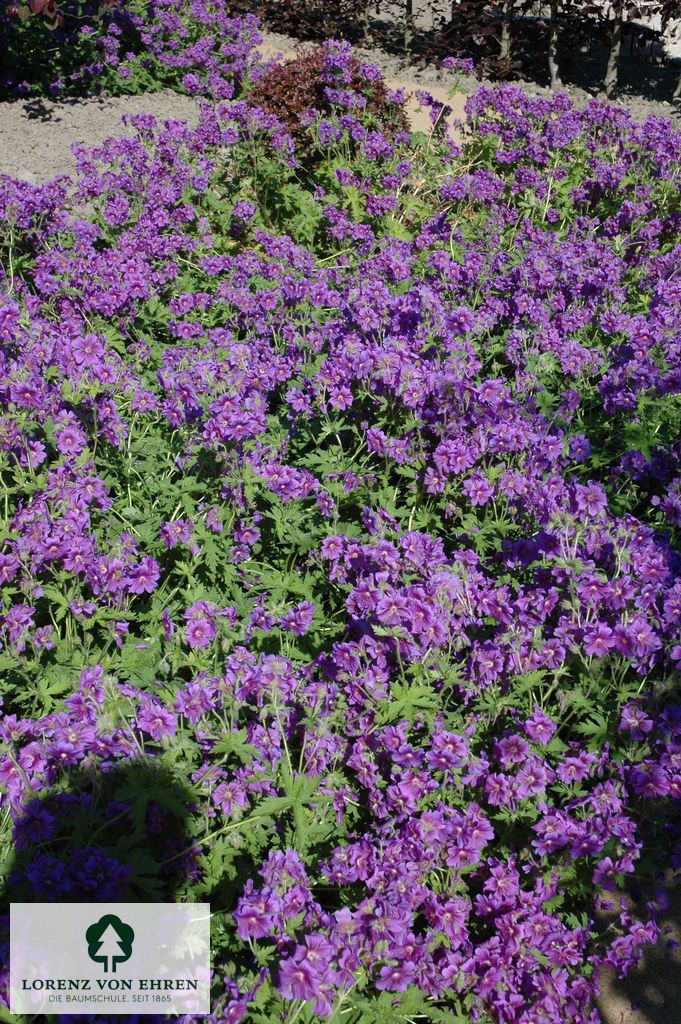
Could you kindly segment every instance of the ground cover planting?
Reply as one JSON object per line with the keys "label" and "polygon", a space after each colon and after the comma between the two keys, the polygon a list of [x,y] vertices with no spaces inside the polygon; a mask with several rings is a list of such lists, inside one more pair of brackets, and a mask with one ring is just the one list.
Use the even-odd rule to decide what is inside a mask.
{"label": "ground cover planting", "polygon": [[[5,900],[185,900],[211,902],[214,1022],[343,1022],[474,1021],[489,1024],[598,1024],[594,1000],[604,968],[625,972],[658,936],[664,876],[679,867],[681,596],[679,546],[681,518],[680,135],[659,118],[636,125],[624,111],[595,103],[578,113],[565,96],[532,101],[515,85],[481,89],[467,101],[467,123],[451,138],[434,103],[430,136],[408,134],[398,94],[382,88],[377,68],[356,63],[346,42],[332,41],[301,67],[299,120],[284,122],[276,71],[256,55],[258,22],[219,14],[219,48],[194,5],[184,74],[203,101],[199,127],[141,116],[98,149],[78,151],[78,178],[37,187],[6,179],[0,192],[0,667],[2,690],[0,778]],[[452,82],[470,67],[450,58]]]}
{"label": "ground cover planting", "polygon": [[252,47],[252,35],[259,23],[255,17],[233,18],[223,0],[195,0],[190,5],[183,0],[132,0],[128,3],[88,0],[63,0],[58,6],[55,0],[31,0],[30,4],[0,4],[0,44],[4,53],[0,76],[0,98],[23,96],[68,96],[102,92],[108,95],[154,91],[166,86],[223,99],[230,98],[245,69],[244,59]]}

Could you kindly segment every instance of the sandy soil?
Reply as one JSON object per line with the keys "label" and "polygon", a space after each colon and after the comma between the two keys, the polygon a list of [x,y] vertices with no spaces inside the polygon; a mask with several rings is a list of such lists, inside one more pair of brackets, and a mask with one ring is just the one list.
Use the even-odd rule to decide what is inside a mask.
{"label": "sandy soil", "polygon": [[[0,175],[5,174],[39,184],[61,175],[75,175],[75,160],[69,150],[74,141],[91,147],[123,133],[122,116],[144,112],[153,114],[162,121],[168,118],[186,120],[193,125],[198,120],[198,105],[192,98],[165,91],[144,96],[60,101],[40,100],[0,103]],[[673,901],[664,923],[666,931],[659,943],[648,952],[638,970],[622,981],[610,975],[604,979],[599,1007],[604,1024],[681,1024],[681,892]],[[441,71],[431,65],[414,66],[398,57],[379,51],[359,50],[360,58],[378,64],[391,88],[403,87],[409,94],[425,88],[437,99],[451,106],[450,122],[463,116],[464,94],[448,100],[448,84]],[[671,117],[681,126],[681,119],[668,103],[645,99],[639,96],[627,103],[637,121],[651,115]],[[296,40],[271,33],[264,33],[263,56],[268,58],[278,52],[290,53]],[[413,130],[429,130],[429,119],[412,94],[407,109]],[[593,94],[584,89],[572,88],[567,90],[578,107],[584,106]],[[549,95],[548,90],[531,83],[523,83],[532,95]],[[478,87],[472,82],[469,92]]]}
{"label": "sandy soil", "polygon": [[101,97],[73,100],[18,100],[0,103],[0,172],[38,185],[61,175],[75,176],[75,160],[70,151],[71,144],[77,142],[92,147],[102,143],[108,137],[120,137],[126,131],[121,122],[122,116],[149,113],[162,120],[170,118],[198,123],[198,107],[196,101],[190,97],[166,91],[152,94],[111,98]]}
{"label": "sandy soil", "polygon": [[603,1024],[681,1024],[681,891],[677,888],[675,892],[668,892],[670,899],[669,909],[661,916],[661,937],[655,945],[648,948],[638,967],[623,979],[618,979],[611,971],[601,982],[602,994],[598,1004]]}

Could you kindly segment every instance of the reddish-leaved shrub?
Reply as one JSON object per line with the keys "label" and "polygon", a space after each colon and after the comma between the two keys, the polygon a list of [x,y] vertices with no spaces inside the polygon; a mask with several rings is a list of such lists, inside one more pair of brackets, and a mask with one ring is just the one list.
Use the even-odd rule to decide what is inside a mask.
{"label": "reddish-leaved shrub", "polygon": [[[294,58],[278,64],[265,72],[245,98],[251,106],[258,106],[268,113],[276,115],[293,137],[296,148],[296,155],[302,163],[307,164],[312,160],[316,142],[304,116],[311,108],[321,114],[330,114],[345,106],[352,115],[364,125],[369,121],[389,139],[400,131],[408,131],[409,127],[403,104],[389,98],[389,91],[376,69],[362,65],[356,57],[350,56],[346,63],[344,80],[331,84],[325,69],[325,45],[299,50]],[[365,106],[353,105],[353,100],[361,101]]]}

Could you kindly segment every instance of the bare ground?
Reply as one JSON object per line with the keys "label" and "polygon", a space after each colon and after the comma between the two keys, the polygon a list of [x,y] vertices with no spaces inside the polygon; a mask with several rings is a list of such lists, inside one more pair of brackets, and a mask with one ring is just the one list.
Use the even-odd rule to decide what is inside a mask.
{"label": "bare ground", "polygon": [[127,134],[121,122],[123,115],[152,114],[161,120],[170,119],[187,120],[194,125],[198,120],[198,106],[191,97],[165,91],[146,95],[62,100],[18,100],[0,103],[0,173],[26,180],[33,184],[40,184],[60,176],[75,176],[76,162],[70,150],[72,142],[84,144],[89,148],[99,145],[107,138]]}

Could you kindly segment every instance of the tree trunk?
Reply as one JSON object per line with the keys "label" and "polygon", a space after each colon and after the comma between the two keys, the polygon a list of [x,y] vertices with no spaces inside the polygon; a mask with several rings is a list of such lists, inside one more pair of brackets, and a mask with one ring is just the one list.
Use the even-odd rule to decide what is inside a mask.
{"label": "tree trunk", "polygon": [[559,0],[551,0],[550,5],[550,17],[551,21],[550,30],[548,61],[550,76],[550,86],[552,91],[556,91],[561,85],[557,56],[558,42],[558,14]]}
{"label": "tree trunk", "polygon": [[413,37],[413,25],[414,21],[413,16],[413,0],[405,0],[404,40],[404,49],[406,53],[410,53]]}
{"label": "tree trunk", "polygon": [[607,98],[611,99],[616,95],[618,80],[618,65],[621,47],[623,31],[623,14],[621,5],[617,11],[611,39],[608,61],[605,77],[604,85]]}
{"label": "tree trunk", "polygon": [[372,35],[369,26],[369,0],[366,1],[364,5],[362,24],[362,46],[369,48],[373,45]]}
{"label": "tree trunk", "polygon": [[681,74],[677,83],[677,85],[673,95],[673,99],[675,100],[681,97]]}
{"label": "tree trunk", "polygon": [[500,52],[500,58],[504,60],[510,58],[511,52],[511,28],[513,16],[513,8],[514,0],[505,0],[504,5],[504,11],[502,23],[502,28]]}
{"label": "tree trunk", "polygon": [[504,11],[502,21],[502,27],[500,51],[500,59],[506,59],[510,58],[511,52],[511,31],[513,16],[513,8],[514,0],[504,0]]}

